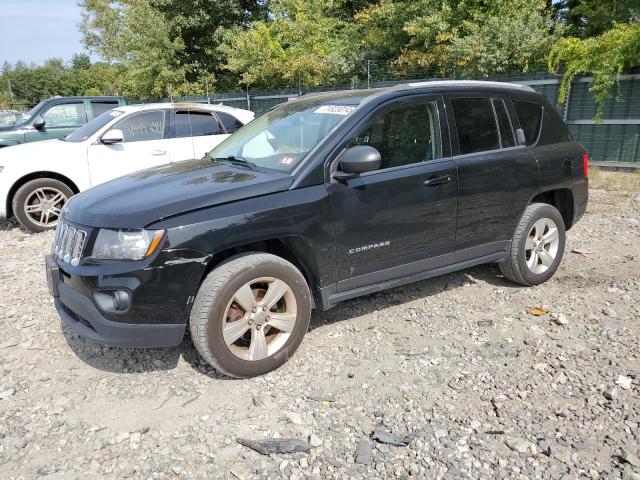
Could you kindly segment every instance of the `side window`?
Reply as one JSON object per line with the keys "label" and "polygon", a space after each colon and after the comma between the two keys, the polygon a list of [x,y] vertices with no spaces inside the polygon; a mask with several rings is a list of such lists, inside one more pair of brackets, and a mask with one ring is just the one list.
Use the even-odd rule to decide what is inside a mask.
{"label": "side window", "polygon": [[381,169],[417,163],[441,158],[442,154],[437,105],[432,101],[413,101],[391,106],[375,113],[355,137],[348,142],[346,147],[357,145],[369,145],[375,148],[380,152],[382,159]]}
{"label": "side window", "polygon": [[543,110],[543,115],[541,131],[539,143],[543,145],[567,142],[571,141],[572,139],[571,133],[556,111],[550,108],[546,107]]}
{"label": "side window", "polygon": [[499,128],[502,147],[503,148],[515,147],[515,140],[513,131],[503,99],[492,99]]}
{"label": "side window", "polygon": [[472,98],[462,97],[451,99],[458,138],[460,154],[467,154],[497,149],[500,148],[498,132],[495,118],[490,98]]}
{"label": "side window", "polygon": [[71,103],[55,105],[48,109],[42,116],[45,121],[45,125],[47,128],[56,127],[77,127],[85,124],[87,120],[84,103],[80,102],[78,103]]}
{"label": "side window", "polygon": [[136,113],[129,116],[116,123],[112,128],[119,129],[123,132],[123,138],[125,143],[154,140],[158,140],[164,138],[165,124],[165,110],[154,110],[144,112]]}
{"label": "side window", "polygon": [[112,109],[118,106],[118,103],[113,101],[109,102],[105,101],[91,101],[91,107],[93,112],[94,118],[95,118],[103,113]]}
{"label": "side window", "polygon": [[182,138],[191,136],[191,129],[190,124],[189,115],[188,111],[175,111],[174,120],[174,128],[175,132],[174,134],[174,138]]}
{"label": "side window", "polygon": [[520,125],[524,132],[526,141],[526,145],[531,145],[535,143],[539,135],[541,124],[543,108],[540,104],[534,102],[517,100],[513,102],[519,121]]}
{"label": "side window", "polygon": [[221,112],[216,112],[216,114],[225,128],[226,132],[230,134],[234,132],[243,126],[243,123],[235,117],[227,113]]}
{"label": "side window", "polygon": [[192,136],[216,135],[224,133],[219,124],[217,119],[209,112],[190,111],[190,117]]}

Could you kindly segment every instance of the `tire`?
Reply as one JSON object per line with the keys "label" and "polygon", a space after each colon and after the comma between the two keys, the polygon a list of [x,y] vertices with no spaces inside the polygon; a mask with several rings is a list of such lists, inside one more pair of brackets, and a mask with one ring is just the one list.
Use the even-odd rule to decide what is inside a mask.
{"label": "tire", "polygon": [[[70,187],[64,183],[58,180],[49,178],[37,178],[26,183],[19,188],[14,195],[12,201],[12,209],[15,216],[20,223],[28,230],[35,233],[55,228],[57,224],[58,216],[64,205],[74,194]],[[35,209],[38,205],[38,201],[40,205],[47,205],[47,212],[35,210],[29,212],[26,210],[27,206]],[[51,202],[50,207],[47,202]],[[39,223],[38,219],[42,219]]]}
{"label": "tire", "polygon": [[[299,346],[308,328],[311,312],[311,302],[309,288],[302,273],[291,263],[275,255],[264,253],[247,253],[228,259],[209,273],[198,291],[190,316],[190,331],[193,343],[199,353],[212,367],[231,377],[246,378],[265,374],[278,368],[290,358]],[[265,307],[262,302],[269,304],[285,287],[289,287],[273,307]],[[229,324],[240,325],[235,333],[244,332],[237,340],[230,342],[236,337],[230,333]],[[276,324],[286,326],[282,331]],[[255,340],[266,337],[266,342]],[[226,341],[223,329],[228,335]]]}
{"label": "tire", "polygon": [[[561,214],[556,208],[550,205],[541,203],[535,203],[528,206],[523,214],[519,223],[516,228],[507,258],[499,264],[501,271],[505,277],[514,282],[527,286],[537,285],[543,283],[553,276],[561,261],[564,252],[566,237],[565,225]],[[552,231],[555,224],[558,239],[552,240],[554,236]]]}

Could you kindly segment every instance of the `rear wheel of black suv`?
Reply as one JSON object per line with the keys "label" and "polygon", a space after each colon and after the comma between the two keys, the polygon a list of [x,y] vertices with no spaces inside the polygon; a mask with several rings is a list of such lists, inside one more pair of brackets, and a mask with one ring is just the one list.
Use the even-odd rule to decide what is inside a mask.
{"label": "rear wheel of black suv", "polygon": [[277,256],[264,253],[249,253],[234,257],[224,262],[211,271],[202,284],[196,297],[190,317],[190,331],[195,347],[203,358],[216,369],[229,376],[244,378],[265,374],[277,368],[287,361],[299,346],[308,328],[311,312],[310,292],[304,277],[293,264]]}
{"label": "rear wheel of black suv", "polygon": [[528,286],[541,284],[553,276],[561,261],[564,250],[566,238],[565,225],[561,214],[556,208],[548,204],[534,203],[527,207],[516,229],[507,259],[499,264],[502,272],[505,277],[517,283]]}

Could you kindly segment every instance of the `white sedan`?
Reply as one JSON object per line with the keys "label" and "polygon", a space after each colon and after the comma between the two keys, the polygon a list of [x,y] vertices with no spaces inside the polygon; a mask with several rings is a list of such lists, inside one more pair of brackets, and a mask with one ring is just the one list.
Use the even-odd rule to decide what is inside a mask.
{"label": "white sedan", "polygon": [[219,105],[166,103],[124,106],[106,112],[80,128],[63,139],[28,143],[0,149],[0,219],[14,215],[22,225],[32,232],[42,231],[55,226],[63,206],[71,196],[92,186],[129,173],[162,164],[195,158],[200,158],[236,130],[253,119],[255,115],[250,111]]}

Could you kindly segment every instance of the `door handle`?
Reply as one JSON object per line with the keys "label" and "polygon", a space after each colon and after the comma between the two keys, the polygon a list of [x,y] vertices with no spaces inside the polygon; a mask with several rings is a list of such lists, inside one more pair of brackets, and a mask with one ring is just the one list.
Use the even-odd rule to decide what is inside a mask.
{"label": "door handle", "polygon": [[451,182],[452,178],[451,179],[451,175],[447,175],[439,177],[434,177],[427,180],[422,184],[425,186],[435,186],[440,185]]}
{"label": "door handle", "polygon": [[152,155],[157,156],[165,155],[166,154],[166,150],[155,150],[151,152]]}

